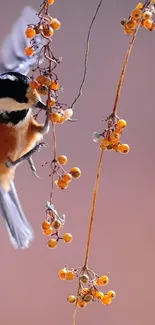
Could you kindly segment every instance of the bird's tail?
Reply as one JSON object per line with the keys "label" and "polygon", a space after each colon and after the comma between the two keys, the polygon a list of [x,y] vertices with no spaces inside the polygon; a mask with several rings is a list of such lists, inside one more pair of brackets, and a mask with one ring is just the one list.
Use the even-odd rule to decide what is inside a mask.
{"label": "bird's tail", "polygon": [[33,233],[32,229],[24,215],[22,208],[20,204],[16,190],[13,182],[12,181],[11,186],[9,193],[8,191],[7,193],[0,183],[0,212],[4,218],[5,223],[9,234],[9,236],[13,246],[17,249],[21,249],[28,248],[30,244],[33,239]]}

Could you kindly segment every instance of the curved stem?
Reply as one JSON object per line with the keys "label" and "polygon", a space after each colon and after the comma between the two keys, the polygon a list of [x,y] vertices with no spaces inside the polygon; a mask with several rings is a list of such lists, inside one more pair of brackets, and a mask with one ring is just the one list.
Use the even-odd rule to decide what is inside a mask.
{"label": "curved stem", "polygon": [[123,65],[121,72],[119,81],[116,94],[113,110],[112,115],[115,116],[117,115],[118,104],[119,102],[121,91],[124,79],[124,77],[126,70],[129,58],[135,41],[137,34],[138,31],[140,26],[140,23],[139,23],[130,41],[126,54]]}
{"label": "curved stem", "polygon": [[84,266],[82,267],[86,268],[87,267],[89,254],[90,248],[90,244],[92,232],[93,223],[94,219],[94,215],[96,206],[97,195],[98,191],[99,180],[100,178],[101,166],[102,164],[104,151],[102,149],[100,156],[98,165],[96,178],[94,190],[93,195],[92,206],[91,208],[90,219],[88,231],[88,235],[86,247],[85,259]]}

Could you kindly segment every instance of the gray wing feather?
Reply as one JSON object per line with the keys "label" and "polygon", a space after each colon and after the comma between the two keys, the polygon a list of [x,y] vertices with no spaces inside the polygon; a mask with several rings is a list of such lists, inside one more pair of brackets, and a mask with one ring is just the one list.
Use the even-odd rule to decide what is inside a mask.
{"label": "gray wing feather", "polygon": [[2,185],[0,183],[0,211],[4,219],[5,223],[11,242],[16,249],[21,249],[28,248],[30,244],[34,237],[32,229],[23,213],[17,194],[14,184],[12,182],[10,192],[6,192]]}
{"label": "gray wing feather", "polygon": [[[36,51],[36,55],[31,57],[26,56],[24,52],[25,47],[29,44],[30,40],[26,38],[25,33],[28,24],[35,24],[38,22],[38,18],[34,9],[28,6],[24,8],[20,17],[16,21],[12,27],[12,31],[4,40],[2,44],[1,53],[0,74],[11,71],[19,72],[23,74],[28,74],[29,70],[35,65],[38,59],[40,47],[47,41],[42,39],[40,35],[37,35],[35,38],[38,48]],[[44,62],[43,61],[43,56],[40,56],[40,63]]]}

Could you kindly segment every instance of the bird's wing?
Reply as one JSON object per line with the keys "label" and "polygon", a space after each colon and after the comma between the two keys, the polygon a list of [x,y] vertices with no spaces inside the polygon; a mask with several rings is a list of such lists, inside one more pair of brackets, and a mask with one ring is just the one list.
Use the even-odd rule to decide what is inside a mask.
{"label": "bird's wing", "polygon": [[15,187],[13,183],[11,183],[11,188],[9,192],[6,191],[0,183],[0,214],[3,216],[8,233],[12,244],[13,244],[14,248],[21,249],[28,248],[30,244],[34,237],[32,228],[25,217],[18,198]]}
{"label": "bird's wing", "polygon": [[[26,38],[25,31],[28,24],[36,24],[39,20],[34,9],[28,6],[24,8],[20,16],[16,21],[12,27],[11,33],[7,35],[2,44],[0,52],[1,56],[0,69],[0,74],[7,72],[18,72],[22,74],[28,74],[29,70],[35,65],[38,59],[39,49],[43,44],[43,40],[40,35],[36,35],[35,38],[38,48],[36,51],[36,55],[30,57],[26,56],[24,51],[25,47],[29,44],[30,40]],[[40,59],[40,64],[43,60],[43,55]]]}

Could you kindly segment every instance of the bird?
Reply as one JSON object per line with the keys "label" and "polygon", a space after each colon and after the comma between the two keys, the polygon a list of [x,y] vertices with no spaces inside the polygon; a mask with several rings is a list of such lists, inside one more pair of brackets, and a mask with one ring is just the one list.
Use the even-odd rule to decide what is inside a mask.
{"label": "bird", "polygon": [[[28,42],[25,35],[25,31],[29,23],[36,23],[37,18],[34,9],[30,7],[25,7],[17,20],[13,26],[10,34],[5,39],[2,44],[0,68],[0,215],[3,217],[10,240],[14,248],[19,249],[24,249],[30,247],[31,243],[34,238],[34,233],[30,224],[25,216],[15,187],[14,180],[16,168],[22,161],[27,160],[35,175],[35,169],[32,157],[33,153],[46,144],[42,141],[44,136],[49,130],[49,123],[48,114],[46,114],[45,124],[39,124],[33,116],[32,111],[34,107],[37,107],[46,110],[46,107],[36,90],[29,88],[30,79],[28,76],[29,71],[34,66],[38,59],[37,55],[32,57],[27,57],[23,51]],[[40,35],[37,35],[36,43],[40,41]],[[43,57],[39,55],[40,61],[43,61]]]}

